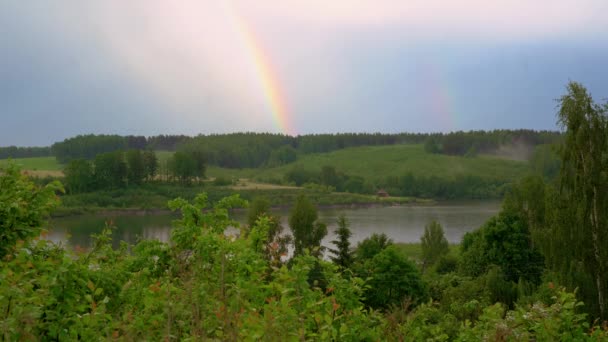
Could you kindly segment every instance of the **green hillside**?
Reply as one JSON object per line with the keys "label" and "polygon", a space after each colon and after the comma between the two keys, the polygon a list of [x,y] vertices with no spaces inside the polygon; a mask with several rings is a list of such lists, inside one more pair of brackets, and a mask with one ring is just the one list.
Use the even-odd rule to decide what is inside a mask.
{"label": "green hillside", "polygon": [[[231,169],[209,166],[207,174],[211,177],[246,178],[259,181],[279,181],[283,179],[285,174],[294,168],[301,168],[312,171],[317,172],[325,165],[333,166],[336,170],[352,176],[359,176],[372,181],[383,179],[389,176],[400,176],[410,172],[415,176],[435,176],[446,179],[465,175],[509,181],[517,179],[525,173],[528,167],[526,162],[512,160],[486,155],[474,157],[449,156],[441,154],[430,154],[425,152],[422,145],[390,145],[386,146],[372,146],[349,148],[328,153],[309,154],[301,156],[296,162],[278,167],[270,168],[246,169]],[[19,158],[13,160],[25,170],[48,171],[60,171],[63,166],[57,162],[54,157],[37,157],[35,158]],[[161,163],[166,161],[171,156],[173,152],[159,151],[157,155]],[[0,160],[0,165],[6,164],[8,160]]]}
{"label": "green hillside", "polygon": [[391,145],[387,146],[373,146],[350,148],[327,153],[303,155],[294,163],[274,168],[248,169],[237,170],[212,167],[208,168],[208,174],[213,177],[221,175],[226,177],[247,178],[259,180],[282,179],[286,172],[296,167],[312,171],[319,171],[325,165],[333,166],[338,171],[354,176],[359,176],[373,181],[383,179],[389,176],[400,176],[410,172],[415,176],[436,176],[440,178],[451,178],[464,175],[505,180],[510,181],[520,178],[527,170],[528,166],[526,162],[505,159],[486,155],[473,157],[450,156],[439,154],[430,154],[425,152],[422,145]]}

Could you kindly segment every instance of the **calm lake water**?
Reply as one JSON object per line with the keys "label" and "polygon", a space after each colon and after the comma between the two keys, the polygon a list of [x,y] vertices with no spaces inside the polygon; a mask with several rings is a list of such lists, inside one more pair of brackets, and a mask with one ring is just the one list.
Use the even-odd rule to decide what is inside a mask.
{"label": "calm lake water", "polygon": [[[497,213],[500,207],[500,202],[494,201],[468,202],[418,206],[403,206],[348,208],[328,208],[319,210],[319,218],[328,225],[329,234],[324,240],[324,245],[328,245],[329,241],[333,240],[337,217],[343,213],[350,222],[350,228],[353,233],[351,240],[353,245],[374,233],[384,233],[396,242],[419,242],[425,225],[432,220],[437,220],[443,225],[447,240],[452,243],[459,243],[464,233],[480,226],[489,218]],[[122,214],[95,214],[53,219],[50,223],[48,239],[73,247],[78,246],[86,248],[91,244],[91,234],[101,233],[106,221],[112,221],[116,228],[113,238],[116,246],[122,240],[133,243],[141,239],[158,239],[166,242],[170,238],[171,222],[179,216],[167,214],[129,215]],[[275,214],[281,215],[285,231],[288,231],[287,225],[288,210],[276,210]],[[246,221],[246,211],[237,211],[233,213],[233,218],[241,223]]]}

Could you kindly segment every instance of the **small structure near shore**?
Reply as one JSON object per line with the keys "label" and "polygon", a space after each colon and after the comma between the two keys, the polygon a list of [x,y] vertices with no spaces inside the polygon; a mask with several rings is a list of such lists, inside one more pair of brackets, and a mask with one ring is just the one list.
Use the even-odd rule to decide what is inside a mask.
{"label": "small structure near shore", "polygon": [[386,198],[384,197],[389,197],[389,195],[385,190],[381,189],[379,191],[378,189],[377,196],[379,197]]}

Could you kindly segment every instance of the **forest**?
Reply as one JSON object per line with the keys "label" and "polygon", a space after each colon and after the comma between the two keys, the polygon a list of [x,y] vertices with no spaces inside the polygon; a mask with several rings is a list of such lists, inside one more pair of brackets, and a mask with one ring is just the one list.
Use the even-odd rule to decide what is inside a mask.
{"label": "forest", "polygon": [[[89,248],[68,248],[45,239],[45,221],[58,205],[65,187],[57,180],[37,184],[11,162],[0,170],[0,330],[4,340],[209,340],[436,341],[503,341],[608,340],[608,278],[608,194],[607,190],[608,104],[596,104],[583,86],[573,81],[559,101],[558,123],[563,130],[554,148],[559,162],[540,160],[531,173],[507,187],[500,212],[480,227],[465,234],[458,246],[449,245],[441,223],[428,222],[420,239],[421,257],[409,258],[398,245],[384,234],[373,234],[352,246],[349,217],[339,216],[334,240],[328,249],[321,245],[329,226],[319,219],[316,205],[305,195],[298,196],[290,210],[287,228],[272,214],[270,198],[258,197],[249,202],[235,194],[211,201],[204,191],[190,199],[176,198],[168,202],[168,208],[178,213],[169,241],[147,240],[113,249],[110,240],[112,221]],[[98,186],[125,186],[115,183],[110,172],[119,172],[127,184],[145,181],[153,175],[154,155],[134,149],[124,152],[103,151],[88,162],[82,154],[67,165],[66,178],[86,175],[94,168],[92,178]],[[231,208],[248,207],[248,221],[243,226],[231,219]],[[322,184],[338,174],[325,167],[320,174]],[[422,179],[408,175],[394,182],[418,182]]]}

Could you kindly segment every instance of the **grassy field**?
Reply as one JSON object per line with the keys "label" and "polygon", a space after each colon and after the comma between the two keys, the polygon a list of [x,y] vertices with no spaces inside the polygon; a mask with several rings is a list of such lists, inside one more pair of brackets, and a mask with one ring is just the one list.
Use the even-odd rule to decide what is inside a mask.
{"label": "grassy field", "polygon": [[[32,158],[22,158],[12,159],[15,163],[21,167],[21,169],[31,171],[61,171],[63,165],[59,164],[55,158],[56,157],[36,157]],[[0,166],[8,164],[9,160],[7,159],[2,159],[0,162]]]}
{"label": "grassy field", "polygon": [[527,172],[528,166],[526,162],[511,160],[499,157],[489,156],[465,157],[426,153],[421,145],[392,145],[388,146],[373,146],[344,149],[328,153],[305,155],[294,163],[275,168],[243,169],[238,170],[213,167],[209,167],[208,175],[212,177],[220,176],[235,178],[246,178],[264,182],[270,180],[281,180],[288,171],[295,167],[302,168],[313,171],[319,171],[325,165],[333,166],[336,170],[351,175],[361,176],[372,181],[386,178],[388,176],[400,176],[410,172],[415,176],[436,176],[442,178],[452,178],[456,176],[465,175],[499,179],[509,181],[519,179]]}
{"label": "grassy field", "polygon": [[[294,167],[302,168],[313,171],[319,171],[324,165],[329,165],[346,174],[360,176],[373,181],[386,178],[388,176],[400,176],[410,172],[416,176],[436,176],[442,178],[451,178],[461,175],[465,175],[494,178],[510,181],[518,179],[524,175],[528,168],[527,162],[518,161],[487,155],[470,158],[465,157],[426,153],[421,145],[391,145],[387,146],[371,146],[345,149],[327,153],[303,155],[295,163],[273,168],[243,169],[230,169],[208,166],[207,175],[212,178],[220,176],[227,178],[246,179],[260,183],[268,183],[268,180],[279,181],[283,179],[285,174]],[[25,170],[32,171],[60,171],[63,167],[52,157],[42,157],[38,158],[25,158],[13,160]],[[157,151],[158,160],[162,164],[172,156],[173,152],[163,151]],[[1,165],[8,160],[0,160]]]}

